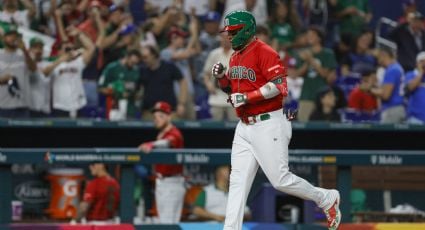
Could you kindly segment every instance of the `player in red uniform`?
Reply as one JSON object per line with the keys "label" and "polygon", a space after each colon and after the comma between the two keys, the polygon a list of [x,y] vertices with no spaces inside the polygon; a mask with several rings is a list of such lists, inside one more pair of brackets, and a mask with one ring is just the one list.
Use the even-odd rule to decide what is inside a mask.
{"label": "player in red uniform", "polygon": [[315,187],[303,179],[289,172],[288,161],[288,145],[292,135],[291,124],[283,113],[283,98],[287,96],[286,71],[278,55],[272,48],[255,37],[256,25],[255,18],[247,11],[233,11],[225,16],[224,22],[225,26],[223,32],[227,32],[230,40],[235,51],[230,60],[228,73],[222,63],[215,64],[212,68],[212,75],[217,78],[221,89],[229,94],[229,101],[234,106],[241,121],[237,125],[233,142],[231,157],[231,169],[229,194],[224,230],[241,230],[245,203],[254,178],[258,168],[260,166],[274,187],[278,190],[301,198],[315,201],[318,206],[323,209],[327,217],[329,229],[337,229],[342,215],[339,210],[339,192],[335,190],[329,190]]}
{"label": "player in red uniform", "polygon": [[83,196],[83,200],[80,204],[77,216],[77,222],[84,218],[88,221],[112,221],[113,217],[116,216],[119,204],[120,194],[120,187],[117,181],[108,174],[106,167],[103,163],[94,163],[89,166],[91,173],[96,178],[87,183],[85,191]]}
{"label": "player in red uniform", "polygon": [[[177,223],[180,221],[185,192],[183,172],[183,165],[176,165],[158,164],[154,166],[154,170],[157,177],[156,182],[155,197],[160,223],[167,224],[172,224]],[[184,148],[184,143],[183,136],[177,127],[174,126],[171,122],[171,112],[172,112],[170,104],[161,101],[156,103],[152,111],[154,116],[154,124],[159,133],[156,140],[143,143],[139,146],[140,150],[146,153],[150,153],[153,148]]]}

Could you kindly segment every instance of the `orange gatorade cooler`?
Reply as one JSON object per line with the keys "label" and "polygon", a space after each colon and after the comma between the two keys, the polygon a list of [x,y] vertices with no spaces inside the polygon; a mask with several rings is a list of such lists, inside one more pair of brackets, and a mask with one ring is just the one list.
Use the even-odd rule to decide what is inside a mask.
{"label": "orange gatorade cooler", "polygon": [[76,217],[79,203],[80,200],[81,182],[84,178],[84,172],[82,169],[70,168],[60,168],[56,169],[49,170],[49,174],[46,178],[50,181],[51,193],[51,198],[49,207],[47,211],[51,218],[58,219],[67,219]]}

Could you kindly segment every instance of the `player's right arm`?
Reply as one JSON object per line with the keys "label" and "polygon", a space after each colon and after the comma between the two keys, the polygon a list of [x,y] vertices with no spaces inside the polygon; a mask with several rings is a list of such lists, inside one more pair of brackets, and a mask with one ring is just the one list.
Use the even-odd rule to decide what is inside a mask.
{"label": "player's right arm", "polygon": [[212,68],[212,76],[216,78],[218,81],[219,86],[224,93],[230,94],[231,92],[231,88],[230,81],[228,78],[228,77],[225,72],[226,72],[226,68],[222,63],[218,62],[219,63],[214,64]]}

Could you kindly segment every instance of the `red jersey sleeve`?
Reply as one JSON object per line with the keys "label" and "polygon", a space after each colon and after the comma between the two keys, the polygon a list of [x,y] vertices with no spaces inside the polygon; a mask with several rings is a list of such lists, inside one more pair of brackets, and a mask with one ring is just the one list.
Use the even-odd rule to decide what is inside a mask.
{"label": "red jersey sleeve", "polygon": [[96,187],[93,181],[89,181],[91,182],[88,182],[83,196],[83,201],[90,203],[94,200],[95,194],[95,189]]}
{"label": "red jersey sleeve", "polygon": [[352,91],[349,96],[348,101],[348,107],[351,108],[355,109],[360,110],[362,109],[360,95],[358,92],[358,90],[357,88],[353,90]]}
{"label": "red jersey sleeve", "polygon": [[267,81],[271,81],[272,80],[278,76],[286,77],[286,71],[281,60],[280,60],[279,56],[272,48],[268,46],[264,46],[264,48],[260,50],[259,57],[259,67],[261,71],[261,75],[265,77]]}

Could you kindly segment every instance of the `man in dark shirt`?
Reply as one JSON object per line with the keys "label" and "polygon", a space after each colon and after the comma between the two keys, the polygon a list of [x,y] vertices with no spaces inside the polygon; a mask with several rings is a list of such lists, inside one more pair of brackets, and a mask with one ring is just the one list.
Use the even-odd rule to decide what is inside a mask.
{"label": "man in dark shirt", "polygon": [[407,19],[408,22],[397,27],[390,35],[390,39],[397,44],[397,56],[398,60],[402,66],[405,71],[410,71],[415,69],[416,60],[415,59],[417,54],[421,51],[425,51],[425,30],[423,21],[424,17],[420,12],[416,12],[414,13],[409,13]]}
{"label": "man in dark shirt", "polygon": [[[159,101],[164,101],[170,104],[178,117],[184,116],[185,110],[185,104],[187,99],[188,83],[183,77],[180,71],[174,64],[160,60],[159,57],[159,52],[156,47],[148,46],[142,48],[142,57],[144,65],[141,69],[140,80],[139,84],[143,89],[144,92],[142,109],[143,111],[143,119],[148,119],[152,117],[152,115],[149,110],[150,108],[154,107],[155,103]],[[180,92],[177,98],[174,89],[174,83],[177,82],[180,86]]]}

